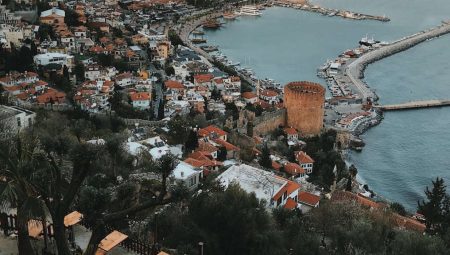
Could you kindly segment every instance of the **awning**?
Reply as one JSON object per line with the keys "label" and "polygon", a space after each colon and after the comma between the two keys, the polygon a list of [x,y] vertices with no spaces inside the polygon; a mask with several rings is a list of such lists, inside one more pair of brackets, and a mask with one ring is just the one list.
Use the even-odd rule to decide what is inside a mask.
{"label": "awning", "polygon": [[126,239],[128,236],[118,231],[115,230],[112,232],[103,239],[100,243],[98,247],[99,248],[96,253],[96,255],[105,254],[105,252],[109,251],[116,246]]}
{"label": "awning", "polygon": [[73,211],[64,217],[64,223],[65,227],[73,226],[74,225],[78,223],[82,220],[83,216],[83,214],[82,214],[77,211]]}

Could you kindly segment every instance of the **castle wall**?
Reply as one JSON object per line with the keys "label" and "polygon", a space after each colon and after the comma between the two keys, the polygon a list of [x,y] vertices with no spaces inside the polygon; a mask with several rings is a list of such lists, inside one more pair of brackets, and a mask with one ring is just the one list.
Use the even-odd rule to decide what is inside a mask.
{"label": "castle wall", "polygon": [[270,132],[275,130],[280,126],[285,126],[286,122],[286,111],[285,109],[281,109],[271,112],[265,112],[260,116],[255,118],[254,123],[253,131],[254,135],[264,135]]}

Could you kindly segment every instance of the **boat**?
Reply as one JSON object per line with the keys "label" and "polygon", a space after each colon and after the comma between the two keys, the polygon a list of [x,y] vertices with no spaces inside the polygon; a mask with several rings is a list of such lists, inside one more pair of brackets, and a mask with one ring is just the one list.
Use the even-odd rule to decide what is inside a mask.
{"label": "boat", "polygon": [[206,39],[200,38],[195,38],[191,39],[191,42],[195,44],[206,43],[207,41]]}
{"label": "boat", "polygon": [[204,46],[200,46],[200,48],[206,52],[211,52],[216,51],[218,50],[218,46],[202,45]]}
{"label": "boat", "polygon": [[204,32],[199,30],[194,30],[192,33],[192,34],[197,35],[204,35]]}
{"label": "boat", "polygon": [[242,6],[240,10],[234,14],[237,14],[235,15],[252,16],[260,16],[262,14],[258,8],[256,6],[246,5],[247,6]]}
{"label": "boat", "polygon": [[221,22],[220,24],[216,19],[211,19],[206,21],[202,24],[203,26],[203,28],[210,29],[216,29],[220,27],[221,26]]}
{"label": "boat", "polygon": [[371,39],[368,38],[368,35],[366,35],[366,36],[362,38],[359,42],[360,45],[367,46],[373,46],[375,44],[380,43],[380,41],[377,41],[373,39],[373,35]]}

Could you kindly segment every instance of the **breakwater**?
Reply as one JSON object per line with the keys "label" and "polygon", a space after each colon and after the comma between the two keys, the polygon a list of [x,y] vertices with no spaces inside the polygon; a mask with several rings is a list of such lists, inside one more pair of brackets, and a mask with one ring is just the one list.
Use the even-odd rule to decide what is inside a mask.
{"label": "breakwater", "polygon": [[325,16],[333,17],[334,16],[355,20],[372,20],[386,22],[390,21],[389,17],[383,16],[372,15],[360,13],[344,10],[332,9],[310,4],[307,0],[304,4],[298,3],[293,3],[286,1],[280,0],[282,1],[274,1],[272,5],[297,9],[304,11],[312,12],[321,14]]}
{"label": "breakwater", "polygon": [[407,110],[411,109],[430,108],[448,106],[450,106],[450,100],[427,100],[423,101],[417,101],[409,102],[401,104],[383,105],[378,105],[373,107],[380,109],[384,111],[390,111]]}
{"label": "breakwater", "polygon": [[416,45],[428,40],[450,33],[450,24],[444,22],[442,25],[417,33],[393,42],[387,45],[368,52],[364,54],[348,65],[345,72],[352,82],[360,91],[363,97],[363,100],[367,100],[367,98],[371,98],[377,100],[378,98],[374,91],[369,88],[362,79],[364,78],[364,72],[367,66],[372,63],[408,49]]}

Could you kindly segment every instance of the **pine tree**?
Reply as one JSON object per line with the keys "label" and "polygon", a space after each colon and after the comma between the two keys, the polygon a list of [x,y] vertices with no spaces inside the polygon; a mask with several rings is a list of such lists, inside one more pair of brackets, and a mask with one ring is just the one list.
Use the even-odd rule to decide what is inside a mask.
{"label": "pine tree", "polygon": [[160,99],[160,102],[158,108],[158,120],[160,120],[164,119],[164,100],[162,99]]}
{"label": "pine tree", "polygon": [[198,145],[198,140],[197,133],[193,130],[192,129],[189,133],[188,137],[186,141],[185,146],[187,152],[191,152],[191,151],[196,149],[197,148],[199,144]]}
{"label": "pine tree", "polygon": [[418,202],[418,208],[419,212],[425,216],[426,220],[427,232],[434,234],[445,234],[448,227],[447,224],[444,223],[448,217],[449,211],[449,198],[446,192],[446,187],[442,178],[436,178],[436,180],[432,182],[433,186],[431,192],[427,186],[425,193],[427,201]]}
{"label": "pine tree", "polygon": [[260,158],[259,163],[262,167],[266,168],[270,168],[272,166],[272,162],[270,158],[270,151],[266,143],[262,149]]}

